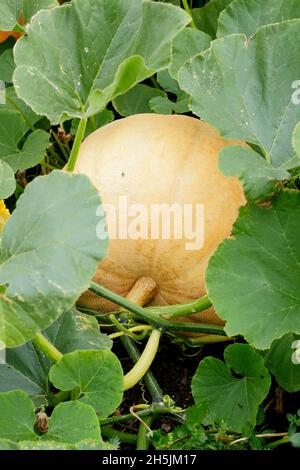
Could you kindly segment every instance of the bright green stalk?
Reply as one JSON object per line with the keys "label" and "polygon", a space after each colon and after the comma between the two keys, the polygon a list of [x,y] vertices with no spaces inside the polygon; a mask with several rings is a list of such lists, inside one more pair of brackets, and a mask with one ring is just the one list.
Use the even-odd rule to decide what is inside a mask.
{"label": "bright green stalk", "polygon": [[76,134],[72,149],[69,160],[66,167],[67,171],[72,172],[74,169],[77,159],[80,147],[81,144],[84,138],[86,128],[87,124],[87,118],[82,118],[80,121]]}
{"label": "bright green stalk", "polygon": [[37,333],[35,337],[33,338],[33,342],[51,361],[56,362],[62,358],[63,354],[59,351],[57,349],[42,333]]}

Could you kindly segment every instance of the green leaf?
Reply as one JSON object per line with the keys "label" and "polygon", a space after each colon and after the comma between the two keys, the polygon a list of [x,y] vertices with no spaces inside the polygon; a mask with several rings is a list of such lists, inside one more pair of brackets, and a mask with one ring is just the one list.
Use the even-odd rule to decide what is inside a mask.
{"label": "green leaf", "polygon": [[300,448],[300,433],[295,433],[290,436],[289,437],[289,441],[292,445],[292,446],[296,448]]}
{"label": "green leaf", "polygon": [[271,346],[265,357],[265,363],[269,370],[275,377],[279,385],[285,390],[290,393],[294,393],[300,391],[300,366],[293,363],[292,360],[292,355],[293,351],[292,346],[293,342],[300,339],[300,336],[290,333],[275,341],[274,341]]}
{"label": "green leaf", "polygon": [[[255,36],[246,41],[244,35],[231,35],[214,41],[210,49],[193,58],[182,67],[179,73],[179,81],[182,88],[191,95],[190,107],[194,113],[219,128],[224,137],[245,140],[261,147],[273,165],[277,168],[294,155],[291,143],[292,132],[300,117],[300,107],[294,104],[293,93],[294,79],[300,75],[300,56],[298,46],[300,39],[300,20],[293,20],[264,27],[259,30]],[[285,63],[284,80],[278,72],[282,67]]]}
{"label": "green leaf", "polygon": [[13,30],[17,23],[21,12],[23,1],[21,0],[2,0],[0,6],[0,29],[5,31],[9,31]]}
{"label": "green leaf", "polygon": [[22,10],[25,22],[27,23],[30,21],[31,17],[35,15],[38,11],[43,9],[47,9],[59,6],[58,2],[55,0],[23,0],[23,6]]}
{"label": "green leaf", "polygon": [[0,161],[0,199],[5,199],[9,197],[10,195],[14,193],[16,186],[16,184],[13,170],[11,168],[8,164],[1,160]]}
{"label": "green leaf", "polygon": [[293,133],[292,139],[293,147],[297,154],[300,159],[300,121],[296,126]]}
{"label": "green leaf", "polygon": [[226,321],[225,329],[229,337],[241,333],[251,344],[260,349],[268,349],[272,342],[289,332],[300,333],[300,296],[299,292],[300,276],[300,246],[299,231],[300,209],[300,193],[295,191],[281,193],[274,201],[271,208],[263,208],[250,205],[240,210],[240,215],[232,231],[233,238],[224,240],[210,260],[206,275],[208,294],[219,316]]}
{"label": "green leaf", "polygon": [[[94,447],[96,442],[102,444],[99,421],[95,411],[91,406],[77,401],[73,401],[59,404],[53,411],[49,421],[49,430],[44,434],[40,436],[34,432],[34,428],[36,420],[35,412],[33,403],[25,392],[18,390],[0,394],[0,448],[5,449],[19,448],[23,450],[35,449],[64,448],[63,444],[79,444],[88,446],[90,442]],[[45,444],[40,443],[45,440]],[[17,447],[14,443],[19,443]]]}
{"label": "green leaf", "polygon": [[261,26],[268,25],[274,23],[282,22],[288,20],[300,18],[300,5],[298,0],[233,0],[220,14],[218,23],[217,36],[220,37],[231,34],[244,34],[248,37],[252,36]]}
{"label": "green leaf", "polygon": [[210,0],[204,7],[200,8],[196,8],[191,10],[192,16],[197,28],[211,36],[211,38],[215,39],[218,25],[218,19],[221,13],[233,0]]}
{"label": "green leaf", "polygon": [[2,393],[0,393],[0,439],[7,439],[12,441],[25,440],[31,440],[37,437],[33,429],[35,422],[35,416],[33,403],[25,392],[18,390]]}
{"label": "green leaf", "polygon": [[20,99],[16,95],[14,87],[10,86],[10,87],[6,88],[5,93],[6,100],[5,104],[0,105],[0,111],[3,110],[9,111],[8,110],[18,111],[22,117],[25,121],[28,129],[32,128],[41,118],[41,117],[37,115]]}
{"label": "green leaf", "polygon": [[101,440],[99,421],[95,411],[91,406],[78,401],[73,401],[59,404],[54,410],[49,421],[49,431],[41,437],[46,440],[50,440],[66,443],[76,443],[87,439],[99,441]]}
{"label": "green leaf", "polygon": [[173,106],[175,103],[170,100],[166,97],[159,96],[154,98],[150,100],[149,104],[150,106],[150,110],[158,114],[164,114],[168,115],[169,114],[173,114]]}
{"label": "green leaf", "polygon": [[72,306],[80,295],[88,288],[90,280],[96,270],[98,263],[106,254],[107,239],[101,240],[96,236],[97,218],[96,212],[100,202],[99,194],[86,176],[54,171],[50,175],[37,178],[27,186],[23,194],[18,201],[16,209],[5,225],[2,237],[0,264],[0,285],[8,286],[5,293],[0,294],[0,338],[9,347],[21,345],[34,337],[37,332],[51,325],[61,314]]}
{"label": "green leaf", "polygon": [[35,348],[31,342],[29,342],[22,346],[14,349],[6,349],[6,364],[0,364],[0,392],[4,392],[12,390],[22,390],[32,398],[36,406],[40,406],[47,403],[46,397],[47,393],[47,368],[50,369],[49,361],[45,357],[39,350]]}
{"label": "green leaf", "polygon": [[0,56],[0,80],[1,80],[8,83],[12,82],[12,78],[15,67],[12,48],[7,48]]}
{"label": "green leaf", "polygon": [[58,350],[64,354],[78,350],[102,350],[111,349],[112,345],[112,340],[105,334],[100,333],[97,320],[93,317],[80,312],[74,308],[60,316],[58,320],[51,325],[45,332],[50,341],[55,345]]}
{"label": "green leaf", "polygon": [[39,129],[31,133],[26,140],[23,147],[21,151],[20,150],[16,156],[5,157],[7,162],[15,171],[18,169],[24,170],[36,166],[43,159],[46,153],[46,150],[49,145],[49,134],[43,130]]}
{"label": "green leaf", "polygon": [[184,28],[175,38],[172,44],[172,54],[171,63],[169,67],[169,71],[171,76],[175,79],[177,79],[177,75],[179,70],[183,64],[194,56],[207,49],[210,47],[211,38],[206,34],[194,28]]}
{"label": "green leaf", "polygon": [[[224,353],[225,363],[218,359],[211,357],[207,357],[201,361],[192,382],[192,392],[196,404],[206,403],[208,409],[216,414],[219,421],[223,420],[234,432],[246,432],[255,427],[258,408],[268,393],[271,383],[271,378],[264,364],[263,358],[252,349],[249,345],[243,344],[235,344],[227,347]],[[237,378],[232,372],[241,376]]]}
{"label": "green leaf", "polygon": [[114,107],[120,115],[125,117],[128,116],[141,113],[151,113],[152,111],[149,104],[152,99],[156,97],[165,97],[166,93],[159,89],[150,87],[146,85],[142,84],[138,84],[126,93],[116,98],[113,102]]}
{"label": "green leaf", "polygon": [[243,185],[245,195],[248,201],[253,202],[259,202],[273,195],[279,188],[278,182],[285,179],[289,179],[290,175],[287,171],[277,168],[272,167],[269,163],[256,152],[249,148],[243,148],[239,146],[228,146],[220,152],[219,163],[220,169],[225,176],[237,176],[241,181]]}
{"label": "green leaf", "polygon": [[[114,119],[114,115],[112,111],[107,109],[106,109],[101,112],[89,118],[88,121],[85,132],[85,138],[93,132],[99,128],[113,121]],[[72,122],[71,128],[71,132],[74,136],[76,134],[79,123],[79,119],[73,119]]]}
{"label": "green leaf", "polygon": [[[48,385],[47,380],[50,368],[52,364],[37,347],[34,346],[32,342],[29,342],[17,348],[7,349],[6,354],[6,364],[0,364],[0,391],[8,391],[14,389],[20,389],[28,393],[36,405],[46,404],[48,397]],[[112,348],[112,342],[107,335],[100,333],[97,319],[79,312],[74,307],[71,310],[64,313],[43,333],[61,353],[65,354],[77,350],[99,349],[99,350]]]}
{"label": "green leaf", "polygon": [[32,20],[28,28],[28,35],[18,42],[14,48],[16,67],[14,75],[14,82],[18,95],[39,114],[45,115],[55,124],[69,118],[89,116],[103,110],[108,102],[127,91],[137,83],[152,75],[158,70],[168,67],[170,60],[170,50],[171,42],[175,36],[190,21],[190,17],[183,10],[172,5],[140,0],[92,0],[88,2],[81,0],[73,0],[71,4],[50,10],[39,12]]}
{"label": "green leaf", "polygon": [[[2,441],[4,446],[5,444],[8,450],[12,449],[16,449],[24,451],[29,450],[39,450],[37,451],[47,450],[51,451],[52,450],[117,450],[115,446],[105,442],[97,440],[85,440],[75,443],[66,443],[48,440],[43,439],[39,441],[23,441],[18,443],[18,444],[7,441],[6,442]],[[1,441],[0,443],[0,450],[1,448]]]}
{"label": "green leaf", "polygon": [[122,400],[124,383],[123,382],[123,374],[121,364],[115,355],[109,351],[76,351],[65,355],[50,370],[49,378],[55,387],[61,390],[68,391],[78,387],[80,395],[79,396],[80,401],[93,406],[101,419],[105,418],[115,410],[120,404]]}
{"label": "green leaf", "polygon": [[25,169],[30,168],[38,164],[43,159],[46,149],[49,144],[49,133],[39,129],[31,133],[27,138],[22,148],[20,150],[19,146],[24,136],[28,130],[28,126],[20,112],[11,110],[0,109],[0,159],[8,164],[15,172],[19,169]]}

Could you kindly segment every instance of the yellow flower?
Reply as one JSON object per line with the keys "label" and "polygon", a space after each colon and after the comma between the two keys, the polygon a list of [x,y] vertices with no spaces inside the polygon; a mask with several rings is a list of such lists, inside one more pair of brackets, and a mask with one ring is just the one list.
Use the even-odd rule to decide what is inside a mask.
{"label": "yellow flower", "polygon": [[0,202],[0,233],[1,233],[4,227],[4,226],[10,215],[10,214],[3,201],[1,199]]}

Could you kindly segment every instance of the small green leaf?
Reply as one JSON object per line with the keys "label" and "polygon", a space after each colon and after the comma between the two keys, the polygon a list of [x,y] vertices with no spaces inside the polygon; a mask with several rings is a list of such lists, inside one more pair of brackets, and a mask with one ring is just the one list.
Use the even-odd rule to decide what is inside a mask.
{"label": "small green leaf", "polygon": [[249,205],[241,209],[239,217],[233,228],[232,239],[224,240],[210,260],[206,275],[208,294],[219,316],[226,321],[225,330],[230,337],[241,333],[251,344],[259,349],[267,349],[275,339],[279,338],[291,331],[300,335],[300,246],[299,231],[300,209],[300,193],[295,191],[283,192],[274,199],[272,207],[264,208]]}
{"label": "small green leaf", "polygon": [[[244,140],[261,147],[270,161],[275,167],[279,167],[294,155],[291,143],[292,133],[296,124],[300,119],[300,108],[294,100],[294,84],[300,73],[300,57],[298,45],[300,41],[300,20],[297,19],[260,28],[255,36],[247,40],[244,35],[235,34],[213,41],[210,49],[193,58],[182,67],[178,75],[180,86],[191,96],[190,107],[193,112],[219,129],[225,138]],[[284,81],[278,72],[282,67],[285,63]]]}
{"label": "small green leaf", "polygon": [[61,390],[68,391],[78,387],[79,391],[79,398],[81,402],[91,405],[94,407],[99,417],[103,419],[113,412],[121,403],[123,395],[124,382],[122,368],[120,363],[116,356],[110,351],[75,351],[64,356],[50,370],[49,378],[56,388]]}
{"label": "small green leaf", "polygon": [[16,184],[13,170],[11,168],[8,164],[1,160],[0,161],[0,199],[5,199],[9,197],[10,195],[14,193],[16,186]]}
{"label": "small green leaf", "polygon": [[285,390],[290,393],[294,393],[300,391],[300,366],[293,363],[292,360],[292,355],[293,351],[292,346],[293,342],[300,339],[300,337],[292,333],[288,333],[288,334],[273,342],[270,349],[265,356],[265,363],[269,370],[275,377],[279,385]]}
{"label": "small green leaf", "polygon": [[152,111],[149,104],[152,99],[156,97],[165,97],[166,93],[159,89],[150,87],[146,85],[142,84],[138,84],[126,93],[116,98],[113,102],[114,107],[120,115],[125,117],[136,114],[145,113],[151,113]]}
{"label": "small green leaf", "polygon": [[149,103],[150,107],[151,110],[158,114],[164,114],[168,115],[169,114],[173,114],[173,107],[174,103],[166,97],[158,96],[159,97],[152,98]]}
{"label": "small green leaf", "polygon": [[175,38],[172,44],[172,52],[171,63],[169,67],[169,71],[171,75],[174,79],[177,79],[177,75],[179,70],[183,64],[194,56],[207,49],[210,47],[211,38],[206,34],[194,28],[184,28]]}
{"label": "small green leaf", "polygon": [[210,0],[204,7],[200,8],[195,8],[191,10],[192,16],[197,28],[211,36],[211,38],[215,39],[218,25],[218,20],[221,13],[233,0]]}
{"label": "small green leaf", "polygon": [[54,171],[50,175],[36,178],[27,187],[18,201],[16,209],[5,225],[2,237],[0,257],[0,285],[8,285],[5,293],[0,294],[0,339],[10,348],[23,344],[34,337],[37,332],[50,326],[63,312],[72,307],[79,296],[88,288],[90,280],[96,270],[99,261],[106,255],[107,239],[100,240],[95,233],[99,219],[96,214],[100,201],[99,194],[86,176]]}
{"label": "small green leaf", "polygon": [[14,75],[14,82],[17,94],[39,114],[45,115],[55,124],[70,118],[80,118],[93,115],[104,109],[108,102],[127,91],[137,83],[152,75],[158,70],[168,67],[170,60],[170,49],[172,40],[190,20],[189,15],[181,9],[171,5],[158,2],[138,0],[93,0],[89,1],[73,0],[71,4],[45,11],[41,11],[34,16],[28,28],[28,35],[17,42],[14,51],[17,66]]}
{"label": "small green leaf", "polygon": [[45,157],[46,150],[49,145],[49,134],[41,129],[38,129],[31,133],[26,140],[22,149],[15,157],[11,156],[6,159],[7,163],[16,171],[19,169],[24,170],[36,166]]}
{"label": "small green leaf", "polygon": [[278,189],[278,182],[285,179],[289,179],[290,175],[287,171],[277,168],[272,167],[269,163],[256,152],[249,148],[243,148],[239,146],[228,146],[220,152],[219,163],[220,169],[225,176],[237,176],[242,182],[247,200],[251,202],[259,202],[273,195]]}
{"label": "small green leaf", "polygon": [[0,393],[0,439],[7,439],[12,441],[25,440],[31,440],[37,437],[33,429],[35,422],[35,416],[33,403],[25,392],[18,390],[2,393]]}
{"label": "small green leaf", "polygon": [[231,34],[236,34],[240,33],[250,37],[262,26],[293,19],[300,18],[300,4],[298,0],[233,0],[221,13],[219,17],[217,35],[219,37]]}
{"label": "small green leaf", "polygon": [[[268,393],[271,383],[271,378],[264,364],[263,358],[252,349],[249,345],[243,344],[235,344],[227,347],[224,353],[225,363],[218,359],[211,357],[207,357],[201,361],[192,382],[192,391],[195,402],[200,405],[205,402],[210,411],[215,413],[219,421],[223,420],[234,432],[244,432],[254,428],[259,405],[260,405]],[[233,376],[232,371],[236,374],[240,375],[240,377]]]}
{"label": "small green leaf", "polygon": [[289,441],[292,445],[292,446],[296,448],[300,448],[300,433],[295,433],[290,436],[289,437]]}
{"label": "small green leaf", "polygon": [[78,401],[73,401],[59,404],[54,410],[49,421],[49,429],[47,433],[42,436],[43,439],[57,441],[61,443],[76,443],[87,439],[101,441],[99,421],[95,411],[93,407]]}

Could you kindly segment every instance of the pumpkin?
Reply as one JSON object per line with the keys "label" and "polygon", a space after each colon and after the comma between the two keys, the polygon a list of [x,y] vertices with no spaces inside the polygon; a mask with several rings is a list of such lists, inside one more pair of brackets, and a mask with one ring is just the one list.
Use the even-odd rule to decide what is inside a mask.
{"label": "pumpkin", "polygon": [[[229,237],[240,207],[246,203],[241,185],[237,178],[223,176],[218,167],[218,156],[221,149],[229,145],[246,144],[222,139],[218,131],[205,122],[191,117],[178,115],[138,114],[108,124],[89,135],[81,146],[74,171],[88,176],[99,192],[105,207],[116,207],[116,222],[114,226],[113,211],[106,209],[108,231],[110,236],[108,256],[100,263],[94,278],[96,282],[125,297],[137,280],[142,277],[152,278],[157,283],[157,291],[149,305],[168,305],[189,302],[206,294],[205,271],[209,260],[223,238]],[[183,238],[153,239],[151,230],[157,231],[160,227],[152,227],[159,220],[148,217],[154,205],[166,204],[168,208],[174,204],[203,207],[202,221],[203,227],[198,226],[198,232],[204,228],[204,242],[194,249],[191,245],[193,230],[184,233]],[[126,230],[125,223],[134,224],[134,218],[127,220],[120,206],[120,198],[127,203],[128,209],[138,203],[145,209],[139,218],[140,225],[147,223],[148,237],[124,237]],[[116,309],[115,305],[88,291],[79,300],[79,306],[108,312]],[[223,324],[211,307],[204,312],[193,315],[192,321],[216,324]],[[120,239],[111,227],[117,228],[125,239]],[[147,222],[143,220],[148,212]]]}

